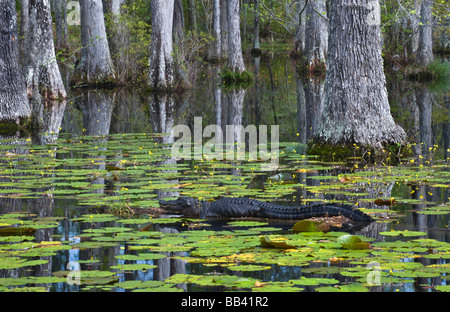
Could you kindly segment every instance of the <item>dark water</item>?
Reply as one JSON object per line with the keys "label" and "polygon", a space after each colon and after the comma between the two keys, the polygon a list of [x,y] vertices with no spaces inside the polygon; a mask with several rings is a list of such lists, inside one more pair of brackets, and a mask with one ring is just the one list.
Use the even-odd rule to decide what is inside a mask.
{"label": "dark water", "polygon": [[[22,146],[27,143],[55,150],[53,157],[59,160],[84,158],[90,160],[98,151],[102,160],[92,166],[92,170],[107,171],[108,160],[113,160],[116,165],[119,156],[130,161],[127,150],[139,145],[124,138],[120,146],[110,147],[107,142],[115,139],[117,134],[136,133],[170,133],[173,126],[183,124],[193,128],[195,117],[202,117],[204,125],[280,125],[280,142],[298,143],[296,147],[300,154],[317,128],[324,88],[323,81],[301,78],[295,71],[295,64],[290,59],[265,57],[248,61],[249,70],[255,73],[255,84],[246,90],[232,91],[221,89],[218,83],[218,68],[206,66],[194,89],[180,94],[146,93],[137,88],[106,90],[71,90],[69,100],[65,103],[47,107],[44,112],[45,129],[43,134],[26,137],[5,136],[2,163],[2,181],[11,183],[11,176],[21,177],[20,164],[16,167],[6,161],[7,153],[20,153],[10,146]],[[425,178],[410,183],[406,178],[398,182],[387,173],[389,169],[381,169],[372,163],[368,169],[345,164],[326,164],[321,170],[314,158],[286,160],[286,171],[295,175],[293,182],[301,184],[294,191],[281,194],[277,201],[298,204],[307,200],[344,199],[353,203],[365,198],[368,208],[378,208],[371,203],[378,197],[405,199],[393,208],[399,216],[395,222],[378,222],[350,232],[380,241],[394,241],[399,238],[378,235],[383,231],[424,231],[428,239],[450,243],[449,214],[422,214],[416,212],[431,206],[443,205],[448,208],[449,194],[448,187],[449,133],[448,126],[449,92],[447,88],[429,86],[400,79],[388,79],[388,87],[392,113],[408,134],[409,142],[415,155],[404,161],[406,165],[420,162],[422,166],[413,168],[428,168],[426,172],[434,183],[428,183]],[[60,240],[75,243],[80,241],[80,233],[92,227],[89,223],[73,222],[73,218],[79,217],[90,209],[71,196],[55,193],[54,197],[35,195],[46,192],[46,187],[31,187],[34,197],[11,196],[11,192],[0,192],[0,213],[30,212],[40,217],[63,217],[57,228],[36,230],[36,241]],[[46,258],[47,263],[31,267],[12,269],[0,269],[0,288],[2,278],[30,276],[51,276],[51,272],[78,270],[96,270],[109,271],[111,266],[122,263],[113,256],[129,253],[127,243],[112,247],[64,250]],[[119,281],[163,281],[175,273],[203,275],[225,273],[226,269],[213,269],[202,264],[186,263],[179,259],[166,258],[157,260],[143,260],[143,264],[157,264],[155,269],[127,271],[118,277]],[[319,177],[350,174],[364,170],[373,170],[374,176],[386,174],[392,178],[392,183],[371,178],[361,184],[356,183],[349,195],[339,190],[320,190],[322,183],[328,181]],[[273,265],[271,270],[255,272],[239,272],[234,274],[255,278],[259,280],[285,282],[302,275],[302,266]],[[127,291],[112,284],[72,285],[62,282],[43,284],[48,291]],[[159,177],[159,181],[168,181],[166,175],[171,172],[178,178],[176,183],[190,183],[196,165],[188,161],[185,167],[176,170],[170,169]],[[121,184],[115,184],[110,176],[92,183],[100,185],[92,194],[120,194]],[[424,291],[419,282],[375,287],[371,291]],[[91,150],[67,148],[69,152],[51,145],[59,138],[65,144],[73,144],[87,136],[92,141]],[[159,175],[149,170],[127,175],[123,185],[127,186],[150,174],[155,182]],[[186,230],[179,224],[175,226],[155,225],[154,231],[170,232]],[[171,144],[176,140],[172,135],[151,137],[155,144]],[[178,287],[187,290],[222,290],[223,287],[205,287],[183,284]],[[151,190],[158,198],[177,196],[187,188],[172,192]],[[269,172],[246,182],[267,182],[276,172]],[[423,281],[428,285],[446,285],[448,280],[440,278]],[[288,230],[293,224],[273,221],[268,225]],[[36,161],[36,171],[32,174],[45,176],[47,170]],[[448,263],[448,258],[436,260],[424,259],[427,264]],[[223,169],[224,175],[241,177],[231,168]],[[351,278],[327,274],[345,284]],[[92,174],[86,173],[79,181],[92,181]],[[270,193],[259,192],[255,197],[268,198]],[[187,252],[171,252],[170,256],[185,256]],[[163,159],[161,164],[172,165],[176,162]],[[223,223],[213,224],[214,230],[222,229]],[[98,227],[111,226],[115,223],[103,222]],[[361,188],[366,195],[357,195]],[[322,262],[310,266],[324,266]],[[313,291],[313,286],[303,288]],[[100,152],[110,150],[112,154]],[[404,173],[399,169],[397,176]],[[90,259],[100,260],[89,263]]]}

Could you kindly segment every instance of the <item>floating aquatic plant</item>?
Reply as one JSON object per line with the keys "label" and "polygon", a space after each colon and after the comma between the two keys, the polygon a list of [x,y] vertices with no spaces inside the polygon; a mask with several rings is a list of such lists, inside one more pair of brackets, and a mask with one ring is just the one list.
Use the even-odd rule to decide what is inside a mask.
{"label": "floating aquatic plant", "polygon": [[[411,230],[396,230],[397,222],[404,222],[412,211],[422,217],[434,215],[438,218],[450,213],[445,193],[449,182],[448,164],[442,162],[428,163],[419,158],[405,160],[398,166],[383,164],[368,166],[362,164],[359,158],[326,162],[298,152],[302,147],[295,143],[281,142],[280,165],[277,172],[258,172],[260,161],[220,161],[205,159],[174,163],[170,158],[170,146],[157,143],[161,135],[148,133],[62,138],[47,146],[32,146],[30,142],[24,146],[0,145],[4,154],[0,155],[0,198],[12,201],[32,200],[43,205],[38,214],[45,215],[51,201],[72,205],[76,209],[50,211],[56,216],[41,217],[28,213],[7,213],[0,215],[0,270],[26,270],[49,264],[49,257],[71,254],[78,255],[79,270],[68,269],[43,277],[0,278],[0,291],[47,291],[51,285],[68,283],[80,272],[80,289],[110,291],[115,288],[136,291],[182,291],[176,284],[194,285],[199,288],[216,287],[227,290],[280,291],[303,291],[306,287],[318,291],[368,291],[367,277],[371,263],[376,262],[381,284],[410,284],[417,278],[428,278],[428,285],[438,291],[449,291],[444,285],[436,285],[434,278],[445,280],[450,268],[446,262],[450,257],[450,246],[447,242],[429,238],[426,232]],[[283,227],[271,220],[231,220],[217,221],[168,217],[160,218],[157,210],[160,197],[175,198],[188,195],[209,201],[222,196],[242,196],[289,205],[296,205],[314,201],[338,201],[351,204],[376,218],[373,231],[382,236],[380,241],[373,241],[367,237],[331,231],[319,222],[310,220],[294,221]],[[138,271],[144,275],[158,267],[161,259],[188,263],[197,274],[176,274],[163,281],[123,280],[123,272]],[[275,276],[279,268],[296,272],[287,278],[271,281],[266,276]],[[107,252],[113,255],[107,263],[102,255]],[[416,259],[428,260],[430,265],[419,264]],[[448,223],[437,223],[445,232]],[[342,283],[340,277],[350,281]]]}

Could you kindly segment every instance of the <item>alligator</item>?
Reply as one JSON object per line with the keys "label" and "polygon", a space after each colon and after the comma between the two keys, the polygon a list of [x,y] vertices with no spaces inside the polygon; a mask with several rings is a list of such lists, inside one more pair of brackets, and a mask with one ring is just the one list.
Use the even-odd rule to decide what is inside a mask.
{"label": "alligator", "polygon": [[374,220],[369,215],[362,213],[359,209],[354,209],[351,205],[326,203],[316,203],[294,207],[283,206],[267,202],[263,202],[253,199],[241,197],[236,198],[232,197],[222,197],[215,201],[210,202],[189,197],[181,197],[175,200],[159,201],[160,207],[166,211],[172,213],[181,214],[188,217],[199,217],[203,219],[212,218],[263,218],[272,219],[301,220],[316,217],[324,217],[343,216],[354,221],[361,222],[370,222]]}

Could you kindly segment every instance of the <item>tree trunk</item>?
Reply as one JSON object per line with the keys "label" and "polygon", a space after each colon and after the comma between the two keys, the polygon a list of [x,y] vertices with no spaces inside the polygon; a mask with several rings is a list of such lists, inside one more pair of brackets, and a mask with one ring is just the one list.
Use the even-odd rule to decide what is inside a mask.
{"label": "tree trunk", "polygon": [[181,0],[175,0],[174,7],[173,27],[174,37],[175,42],[177,42],[177,40],[181,40],[184,36],[184,25],[185,23],[184,18],[184,14],[182,2]]}
{"label": "tree trunk", "polygon": [[67,14],[67,4],[65,0],[63,0],[62,3],[62,18],[63,36],[65,41],[67,41],[68,37],[68,31]]}
{"label": "tree trunk", "polygon": [[306,105],[306,119],[307,121],[306,126],[307,140],[311,140],[318,129],[323,108],[324,98],[325,92],[325,88],[323,80],[317,79],[313,79],[309,78],[304,81],[304,89]]}
{"label": "tree trunk", "polygon": [[29,30],[25,45],[26,49],[26,82],[28,95],[31,96],[35,90],[39,90],[43,98],[54,100],[64,98],[67,96],[56,58],[55,50],[53,40],[53,35],[51,11],[49,0],[30,0],[29,5]]}
{"label": "tree trunk", "polygon": [[228,0],[228,39],[228,69],[237,72],[241,73],[245,71],[245,67],[243,59],[241,43],[240,26],[239,4],[239,0]]}
{"label": "tree trunk", "polygon": [[80,82],[90,84],[98,84],[109,83],[115,79],[115,72],[111,57],[110,50],[106,34],[103,11],[103,5],[101,0],[80,0],[81,33],[82,55],[74,77],[73,84]]}
{"label": "tree trunk", "polygon": [[328,43],[328,23],[326,19],[326,5],[325,0],[318,0],[316,1],[309,1],[306,8],[305,43],[305,52],[307,59],[307,63],[311,72],[314,68],[325,66]]}
{"label": "tree trunk", "polygon": [[444,20],[442,27],[440,31],[439,40],[439,48],[441,52],[450,51],[450,16],[447,16]]}
{"label": "tree trunk", "polygon": [[415,90],[415,94],[419,110],[420,140],[419,145],[422,149],[421,151],[421,155],[428,155],[433,146],[433,140],[432,117],[433,99],[431,93],[427,87],[423,86]]}
{"label": "tree trunk", "polygon": [[62,8],[63,2],[62,0],[54,0],[53,3],[54,3],[55,25],[56,42],[56,46],[61,46],[63,41],[64,36],[63,27],[63,12]]}
{"label": "tree trunk", "polygon": [[155,89],[169,89],[173,88],[175,79],[174,63],[172,53],[173,55],[172,27],[173,29],[174,0],[152,0],[151,6],[152,14],[152,40],[150,46],[150,56],[149,65],[150,65],[148,77],[150,86]]}
{"label": "tree trunk", "polygon": [[195,0],[188,0],[188,15],[189,25],[189,29],[193,31],[198,31],[197,26],[196,13]]}
{"label": "tree trunk", "polygon": [[213,34],[214,40],[212,50],[212,59],[217,60],[221,59],[221,31],[220,14],[221,16],[220,0],[213,0]]}
{"label": "tree trunk", "polygon": [[19,49],[20,57],[22,65],[23,65],[25,56],[25,39],[28,35],[29,23],[29,0],[21,0],[21,12],[19,40],[20,45]]}
{"label": "tree trunk", "polygon": [[18,36],[16,26],[17,20],[14,1],[6,0],[0,0],[0,90],[0,122],[9,122],[30,116],[30,109],[26,93],[26,89],[22,74],[20,70],[18,44]]}
{"label": "tree trunk", "polygon": [[296,30],[294,41],[295,41],[295,51],[298,52],[303,52],[305,47],[305,37],[306,15],[306,6],[308,2],[304,0],[296,0],[297,10],[297,14],[298,24]]}
{"label": "tree trunk", "polygon": [[103,10],[104,8],[104,13],[109,15],[111,22],[107,28],[108,40],[111,55],[113,62],[118,82],[122,82],[125,80],[128,66],[128,62],[126,58],[124,50],[128,43],[128,39],[129,35],[127,27],[124,23],[120,21],[120,16],[122,12],[122,7],[126,1],[124,0],[112,0],[108,1],[104,1]]}
{"label": "tree trunk", "polygon": [[421,8],[421,16],[419,30],[419,43],[416,58],[416,62],[420,65],[426,66],[433,61],[432,40],[432,8],[433,0],[423,0]]}
{"label": "tree trunk", "polygon": [[226,56],[228,53],[228,17],[227,0],[220,0],[220,15],[221,35],[221,52],[222,56]]}
{"label": "tree trunk", "polygon": [[368,16],[374,12],[369,6],[370,0],[333,0],[330,6],[331,12],[329,44],[325,85],[325,99],[319,129],[316,135],[316,141],[331,144],[341,144],[354,143],[365,146],[380,147],[384,143],[388,144],[402,142],[405,136],[403,129],[395,123],[391,115],[388,99],[381,52],[380,26],[368,21]]}
{"label": "tree trunk", "polygon": [[260,30],[259,32],[260,25],[260,21],[259,4],[259,0],[254,0],[255,17],[254,20],[254,34],[253,47],[254,51],[259,50],[260,50]]}

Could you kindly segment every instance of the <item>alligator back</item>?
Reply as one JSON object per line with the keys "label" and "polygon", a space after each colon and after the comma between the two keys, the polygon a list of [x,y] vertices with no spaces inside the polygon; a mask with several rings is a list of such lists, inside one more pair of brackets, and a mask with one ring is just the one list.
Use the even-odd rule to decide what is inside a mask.
{"label": "alligator back", "polygon": [[339,204],[319,203],[294,207],[288,207],[266,202],[261,202],[257,200],[246,198],[222,198],[216,201],[208,203],[204,203],[202,217],[225,218],[234,218],[245,217],[264,218],[277,219],[300,220],[315,217],[337,216],[341,215],[355,221],[362,221],[366,222],[374,220],[371,217],[365,214],[349,205]]}
{"label": "alligator back", "polygon": [[322,217],[343,216],[354,221],[361,221],[365,222],[374,221],[371,217],[354,208],[350,205],[341,204],[319,203],[306,205],[297,207],[271,206],[261,208],[266,218],[281,219],[301,220],[316,217]]}
{"label": "alligator back", "polygon": [[232,197],[224,197],[212,202],[206,203],[203,208],[203,217],[226,218],[252,217],[257,218],[265,218],[261,213],[261,206],[262,202],[252,199],[240,197],[236,198]]}

